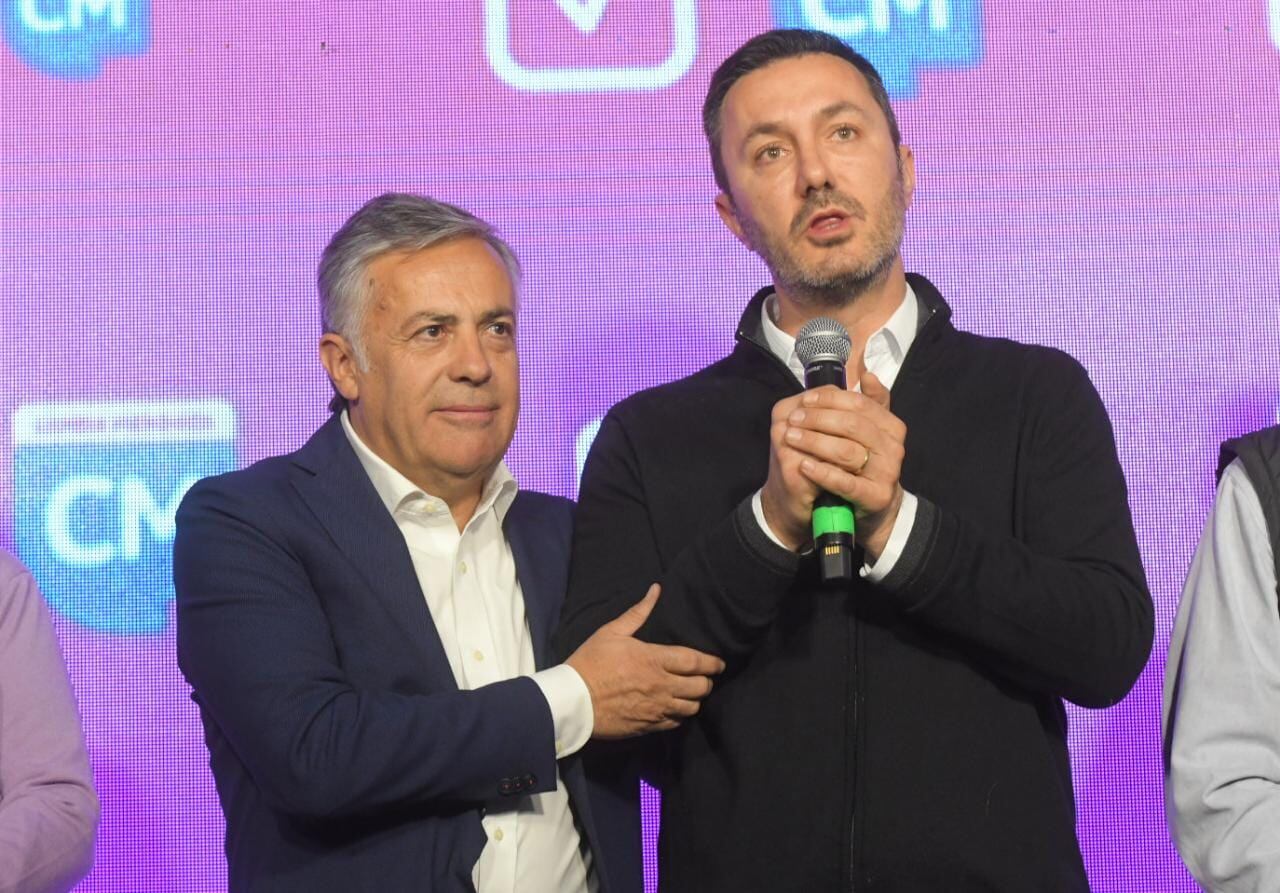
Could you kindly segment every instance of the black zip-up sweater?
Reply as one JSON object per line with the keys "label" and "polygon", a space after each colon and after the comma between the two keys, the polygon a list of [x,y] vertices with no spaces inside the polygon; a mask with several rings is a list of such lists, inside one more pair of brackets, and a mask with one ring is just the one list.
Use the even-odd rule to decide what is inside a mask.
{"label": "black zip-up sweater", "polygon": [[565,654],[659,581],[663,594],[640,635],[651,641],[689,645],[725,657],[729,667],[697,717],[679,730],[639,741],[658,762],[654,779],[663,789],[659,870],[662,891],[697,893],[720,891],[1008,891],[1018,893],[1088,890],[1077,840],[1062,698],[1090,708],[1112,705],[1126,695],[1149,657],[1153,617],[1108,417],[1084,370],[1063,352],[958,332],[934,286],[914,274],[910,283],[922,302],[922,325],[892,390],[892,410],[908,427],[901,484],[920,499],[918,514],[903,554],[885,581],[835,591],[819,588],[812,558],[799,558],[769,541],[751,516],[750,497],[766,480],[771,406],[800,389],[795,376],[769,352],[759,328],[764,290],[748,304],[730,356],[685,379],[634,395],[611,410],[591,451],[581,486],[570,583],[558,643]]}

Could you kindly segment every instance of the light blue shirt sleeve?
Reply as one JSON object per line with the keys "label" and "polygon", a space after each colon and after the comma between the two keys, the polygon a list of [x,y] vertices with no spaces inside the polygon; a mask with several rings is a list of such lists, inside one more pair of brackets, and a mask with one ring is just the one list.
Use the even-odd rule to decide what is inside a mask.
{"label": "light blue shirt sleeve", "polygon": [[1214,893],[1280,890],[1280,621],[1272,547],[1257,494],[1238,460],[1225,469],[1215,504],[1194,558],[1182,596],[1172,638],[1165,679],[1164,722],[1166,741],[1166,811],[1178,850],[1197,881]]}

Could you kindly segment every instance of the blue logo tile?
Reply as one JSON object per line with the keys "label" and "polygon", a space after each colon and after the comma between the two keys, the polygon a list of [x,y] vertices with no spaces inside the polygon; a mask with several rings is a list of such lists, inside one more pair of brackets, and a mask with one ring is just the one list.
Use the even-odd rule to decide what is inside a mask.
{"label": "blue logo tile", "polygon": [[201,478],[235,468],[235,415],[223,400],[30,404],[20,407],[14,418],[15,464],[15,535],[20,557],[31,570],[53,610],[90,629],[119,634],[159,634],[167,629],[173,592],[171,552],[176,508],[189,487]]}
{"label": "blue logo tile", "polygon": [[876,66],[891,97],[910,98],[918,93],[918,71],[928,68],[969,68],[977,64],[982,54],[981,27],[981,5],[979,0],[771,0],[779,27],[822,30],[842,39]]}
{"label": "blue logo tile", "polygon": [[100,73],[104,60],[118,56],[140,55],[148,49],[150,38],[150,19],[149,0],[0,0],[0,27],[8,44],[17,55],[34,68],[57,77],[80,80],[93,78]]}

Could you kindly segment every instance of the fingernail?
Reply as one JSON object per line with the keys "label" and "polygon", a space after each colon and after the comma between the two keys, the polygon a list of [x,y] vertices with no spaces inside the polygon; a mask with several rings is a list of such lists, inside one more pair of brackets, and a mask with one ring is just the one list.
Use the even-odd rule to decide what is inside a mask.
{"label": "fingernail", "polygon": [[805,413],[803,410],[796,410],[789,416],[789,422],[793,424],[798,424],[804,421]]}
{"label": "fingernail", "polygon": [[815,467],[813,460],[806,458],[801,461],[800,467],[804,472],[812,472]]}
{"label": "fingernail", "polygon": [[802,404],[810,406],[816,404],[819,398],[819,394],[812,392],[806,392],[802,398]]}
{"label": "fingernail", "polygon": [[802,433],[799,429],[791,428],[786,431],[785,440],[790,443],[795,443],[800,441]]}

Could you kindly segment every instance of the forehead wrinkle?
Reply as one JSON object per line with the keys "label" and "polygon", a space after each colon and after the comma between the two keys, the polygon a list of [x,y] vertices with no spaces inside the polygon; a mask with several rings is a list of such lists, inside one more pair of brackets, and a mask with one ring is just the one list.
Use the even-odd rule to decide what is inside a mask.
{"label": "forehead wrinkle", "polygon": [[[376,305],[385,322],[397,331],[427,321],[450,325],[505,315],[515,317],[517,300],[514,280],[491,246],[482,245],[486,250],[486,260],[478,263],[472,258],[457,258],[458,242],[444,242],[424,249],[388,251],[374,258],[369,265],[370,283],[375,284],[371,304]],[[441,259],[440,265],[422,263],[422,253],[437,252]],[[501,271],[502,285],[487,281],[490,260],[494,270]]]}
{"label": "forehead wrinkle", "polygon": [[836,101],[826,106],[818,112],[819,118],[830,118],[845,113],[851,113],[863,118],[869,118],[868,112],[859,105],[849,100],[845,99]]}
{"label": "forehead wrinkle", "polygon": [[406,322],[410,323],[429,320],[435,322],[452,324],[458,321],[457,315],[446,311],[440,310],[427,309],[415,311],[406,318]]}

